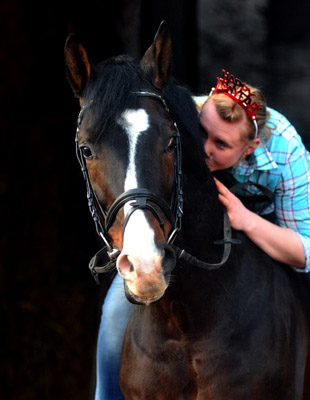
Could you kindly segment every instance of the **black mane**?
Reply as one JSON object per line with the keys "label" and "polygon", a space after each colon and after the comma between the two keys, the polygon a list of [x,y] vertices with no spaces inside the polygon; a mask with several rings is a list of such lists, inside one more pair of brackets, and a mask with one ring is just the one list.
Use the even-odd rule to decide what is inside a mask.
{"label": "black mane", "polygon": [[201,137],[201,128],[199,122],[198,113],[193,100],[192,99],[190,91],[184,87],[179,85],[173,78],[169,85],[166,89],[164,93],[164,97],[168,104],[170,109],[173,113],[175,118],[178,119],[188,133],[192,136],[196,143],[203,157],[205,157],[205,153],[202,142]]}

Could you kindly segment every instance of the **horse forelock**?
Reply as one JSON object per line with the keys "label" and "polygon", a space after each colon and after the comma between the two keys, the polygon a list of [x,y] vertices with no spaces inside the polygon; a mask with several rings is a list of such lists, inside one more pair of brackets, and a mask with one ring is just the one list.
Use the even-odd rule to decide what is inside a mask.
{"label": "horse forelock", "polygon": [[127,56],[119,56],[105,61],[96,65],[92,73],[90,81],[88,86],[83,94],[83,101],[87,104],[92,104],[92,109],[91,126],[90,130],[92,135],[91,140],[97,143],[104,136],[105,132],[110,132],[115,126],[120,117],[125,110],[131,108],[135,108],[136,97],[133,93],[139,90],[143,81],[143,75],[139,65],[131,58]]}

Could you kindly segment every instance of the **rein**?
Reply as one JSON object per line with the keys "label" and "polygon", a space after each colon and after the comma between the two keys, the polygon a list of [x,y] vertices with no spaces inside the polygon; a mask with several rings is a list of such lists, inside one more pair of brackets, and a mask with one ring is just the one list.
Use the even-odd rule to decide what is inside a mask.
{"label": "rein", "polygon": [[[144,188],[131,189],[121,194],[112,204],[107,213],[103,210],[91,185],[85,159],[78,144],[78,136],[84,111],[92,102],[82,107],[78,119],[75,141],[77,158],[79,162],[86,185],[89,210],[94,221],[97,233],[103,239],[105,246],[90,260],[89,267],[91,272],[96,282],[99,284],[98,274],[106,273],[115,268],[116,260],[121,251],[113,247],[107,232],[113,224],[117,214],[124,205],[129,201],[132,208],[129,213],[125,218],[123,229],[123,233],[129,219],[133,212],[140,209],[146,209],[152,212],[158,222],[166,237],[164,229],[164,222],[157,210],[152,204],[156,204],[170,222],[172,227],[168,235],[167,244],[170,244],[175,252],[178,259],[183,260],[195,266],[208,270],[215,270],[225,264],[230,254],[232,244],[240,244],[240,240],[232,239],[230,222],[226,210],[224,214],[223,229],[224,239],[215,241],[214,244],[224,246],[222,260],[217,263],[208,263],[200,260],[173,244],[172,244],[177,234],[181,229],[181,220],[183,212],[183,196],[181,180],[182,174],[182,170],[181,166],[182,162],[180,133],[178,128],[176,122],[172,120],[176,131],[175,136],[175,157],[174,166],[175,188],[170,207],[166,201],[156,194]],[[132,92],[139,97],[147,97],[155,99],[161,102],[170,118],[170,112],[164,99],[156,93],[145,91]],[[105,222],[104,227],[99,215],[98,209]]]}

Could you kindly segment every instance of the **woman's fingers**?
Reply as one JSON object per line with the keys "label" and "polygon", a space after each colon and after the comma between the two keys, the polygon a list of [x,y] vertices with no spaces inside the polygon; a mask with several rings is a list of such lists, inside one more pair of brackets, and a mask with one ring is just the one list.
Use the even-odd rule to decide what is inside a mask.
{"label": "woman's fingers", "polygon": [[220,194],[226,197],[227,196],[231,193],[227,187],[225,185],[215,178],[214,178],[217,188]]}
{"label": "woman's fingers", "polygon": [[218,197],[222,204],[227,208],[228,208],[229,204],[229,200],[223,195],[221,194],[220,193]]}

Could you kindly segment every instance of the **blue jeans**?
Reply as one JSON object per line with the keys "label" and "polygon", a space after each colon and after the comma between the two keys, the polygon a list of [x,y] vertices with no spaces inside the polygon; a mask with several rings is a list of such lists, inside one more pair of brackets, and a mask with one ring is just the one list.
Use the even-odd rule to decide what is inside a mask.
{"label": "blue jeans", "polygon": [[97,378],[95,400],[125,400],[121,392],[118,379],[119,375],[122,344],[127,324],[133,308],[133,304],[129,303],[124,294],[123,279],[117,274],[106,296],[102,309],[102,313],[97,345],[97,359],[96,372]]}

